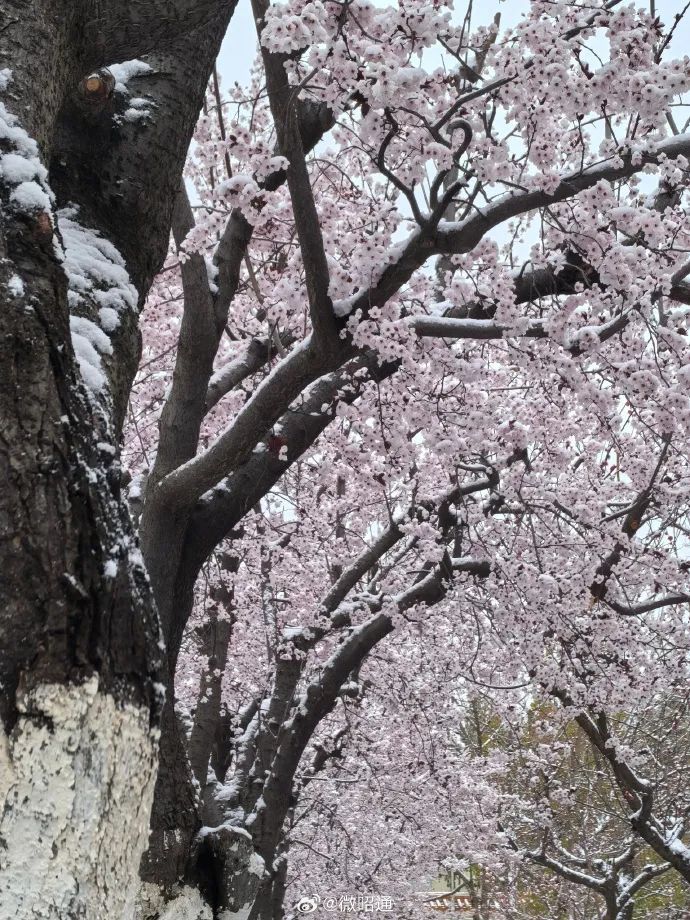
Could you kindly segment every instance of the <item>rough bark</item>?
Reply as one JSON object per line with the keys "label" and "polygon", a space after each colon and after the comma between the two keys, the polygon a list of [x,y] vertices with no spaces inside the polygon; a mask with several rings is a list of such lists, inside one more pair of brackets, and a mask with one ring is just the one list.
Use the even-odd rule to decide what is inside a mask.
{"label": "rough bark", "polygon": [[146,842],[155,775],[157,746],[150,730],[148,711],[144,707],[118,703],[112,695],[101,693],[97,676],[80,685],[43,684],[19,697],[20,716],[10,743],[8,765],[10,785],[1,826],[3,848],[0,860],[0,914],[5,917],[44,918],[88,917],[97,920],[131,915],[138,891],[138,864]]}
{"label": "rough bark", "polygon": [[[103,362],[107,386],[98,395],[85,387],[73,347],[67,273],[62,259],[61,208],[74,206],[83,232],[96,234],[122,259],[141,305],[166,251],[175,192],[209,72],[235,3],[94,3],[0,1],[0,153],[23,157],[34,172],[33,200],[22,199],[12,178],[0,178],[0,531],[0,683],[0,712],[5,730],[0,747],[0,782],[4,809],[0,825],[0,914],[7,917],[131,917],[138,886],[137,867],[146,842],[156,768],[163,676],[162,647],[154,601],[121,490],[118,436],[139,354],[136,302],[120,315]],[[116,93],[99,106],[84,105],[81,81],[91,68],[131,59],[146,51],[150,69],[136,89],[150,98],[151,117],[137,123],[120,118],[123,100]],[[78,319],[96,325],[98,300],[87,293],[78,305]]]}
{"label": "rough bark", "polygon": [[201,677],[193,726],[189,742],[189,759],[194,774],[201,789],[205,789],[210,760],[216,738],[216,731],[220,715],[222,678],[225,671],[233,623],[232,617],[227,615],[230,611],[232,600],[230,596],[226,599],[226,615],[221,618],[216,604],[208,622],[203,625],[204,636],[202,638],[206,660],[206,667]]}
{"label": "rough bark", "polygon": [[[104,398],[90,398],[81,382],[70,335],[67,278],[53,243],[60,242],[60,221],[50,206],[20,209],[10,183],[0,183],[0,475],[7,486],[0,499],[3,644],[0,652],[1,718],[9,731],[0,772],[6,797],[2,831],[7,846],[6,911],[21,916],[115,916],[130,908],[132,868],[142,850],[155,761],[155,730],[161,706],[158,682],[171,689],[194,580],[207,555],[330,422],[331,412],[290,414],[290,402],[304,398],[303,409],[335,403],[355,361],[367,361],[341,338],[328,293],[327,263],[304,156],[333,121],[328,110],[290,102],[281,56],[263,55],[280,150],[290,159],[290,173],[268,177],[268,189],[288,180],[305,267],[314,335],[309,345],[290,354],[212,447],[197,457],[198,435],[206,408],[219,395],[210,382],[213,360],[252,230],[238,212],[232,216],[218,250],[219,293],[211,297],[201,258],[193,257],[184,269],[185,315],[172,393],[162,418],[159,458],[149,481],[141,529],[153,589],[146,581],[120,488],[117,440],[139,351],[136,309],[123,313],[103,361],[108,387]],[[183,160],[209,74],[235,0],[144,0],[140,2],[38,1],[0,0],[0,67],[13,69],[1,100],[36,141],[60,207],[77,205],[81,223],[113,245],[124,261],[141,303],[165,252]],[[236,765],[246,781],[266,776],[262,809],[255,785],[241,790],[240,802],[253,819],[251,844],[245,829],[234,827],[195,839],[201,822],[183,738],[170,693],[162,717],[161,765],[144,877],[169,896],[183,877],[202,887],[206,902],[185,890],[177,906],[201,917],[213,910],[245,911],[259,890],[254,916],[277,910],[284,880],[281,832],[291,805],[293,779],[305,747],[351,670],[392,627],[380,614],[362,632],[348,637],[317,690],[306,690],[306,710],[279,744],[249,735]],[[511,217],[566,199],[601,180],[627,177],[640,169],[626,156],[622,165],[565,177],[555,191],[508,195],[459,225],[429,218],[371,290],[361,292],[352,309],[382,305],[431,257],[468,252],[487,232]],[[132,84],[151,101],[151,117],[141,122],[123,121],[121,97],[85,107],[79,83],[91,69],[143,56],[150,68]],[[282,722],[302,673],[287,667],[277,675],[267,719]],[[197,777],[204,776],[218,694],[216,685],[208,720],[199,720],[192,750]],[[424,573],[409,595],[411,603],[437,600],[453,570]],[[279,418],[287,435],[288,460],[251,452]],[[532,275],[526,298],[572,285],[577,278]],[[22,848],[42,839],[30,884],[17,883]],[[168,652],[163,676],[152,590],[160,608]],[[688,140],[680,138],[646,156],[688,154]],[[256,347],[238,374],[252,373],[271,351]],[[175,229],[179,243],[191,221],[181,195]],[[77,318],[95,323],[98,305],[86,296]],[[116,825],[110,811],[119,789],[125,817]],[[227,486],[199,508],[198,498],[227,478]],[[0,154],[12,151],[12,132],[0,135]],[[176,908],[156,904],[152,915],[174,917]],[[458,325],[455,332],[480,337],[479,327]],[[258,871],[255,850],[264,856],[269,874]],[[371,372],[381,380],[395,371],[392,365]],[[255,14],[264,15],[266,3],[255,0]],[[118,726],[106,738],[103,724]],[[356,400],[359,383],[345,399]]]}

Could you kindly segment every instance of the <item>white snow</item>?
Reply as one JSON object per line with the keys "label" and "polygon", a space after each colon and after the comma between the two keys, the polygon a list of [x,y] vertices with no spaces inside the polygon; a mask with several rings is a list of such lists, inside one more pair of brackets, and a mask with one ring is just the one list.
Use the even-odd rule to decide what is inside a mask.
{"label": "white snow", "polygon": [[[0,101],[0,140],[4,141],[12,148],[0,158],[0,178],[9,185],[15,185],[9,198],[15,206],[25,211],[39,211],[51,213],[52,201],[52,194],[47,184],[47,172],[40,160],[38,145],[18,123],[17,117],[8,111]],[[2,88],[2,77],[9,72],[3,69],[0,73],[0,88]],[[9,78],[5,76],[5,86]]]}
{"label": "white snow", "polygon": [[[130,92],[127,84],[132,78],[153,72],[151,66],[140,60],[132,60],[109,66],[109,70],[115,79],[115,92],[130,97]],[[128,100],[128,107],[121,118],[127,122],[136,122],[151,117],[154,104],[151,99],[144,97],[133,97]]]}
{"label": "white snow", "polygon": [[16,116],[8,112],[4,104],[0,102],[0,139],[6,140],[17,151],[25,157],[34,157],[38,159],[39,152],[37,143],[34,139],[30,137],[26,131],[18,125]]}
{"label": "white snow", "polygon": [[447,330],[448,338],[470,338],[474,337],[485,338],[502,333],[506,327],[498,324],[492,320],[470,319],[462,319],[450,317],[436,316],[415,315],[407,318],[408,324],[415,328],[419,326],[424,334],[425,326],[427,331],[431,330],[431,335],[439,335]]}
{"label": "white snow", "polygon": [[9,279],[6,285],[7,288],[14,297],[21,297],[24,293],[24,285],[22,279],[17,274],[13,274]]}
{"label": "white snow", "polygon": [[72,310],[84,303],[95,304],[98,308],[99,325],[87,318],[73,314],[70,318],[73,345],[84,381],[92,392],[97,393],[105,387],[106,379],[102,368],[101,355],[112,354],[112,345],[107,334],[118,328],[122,311],[136,309],[138,301],[137,291],[130,281],[123,257],[115,246],[96,231],[81,225],[77,219],[77,207],[71,206],[58,211],[58,225],[64,245],[62,260],[68,283],[68,301]]}
{"label": "white snow", "polygon": [[99,309],[98,314],[101,327],[107,332],[113,332],[119,325],[120,319],[117,311],[111,307],[103,307]]}
{"label": "white snow", "polygon": [[28,158],[19,154],[13,153],[8,153],[0,157],[0,174],[8,183],[17,184],[33,180],[37,178],[45,182],[47,179],[47,171],[43,165],[36,158]]}
{"label": "white snow", "polygon": [[333,303],[333,311],[335,315],[342,318],[349,315],[352,311],[354,305],[362,293],[357,293]]}
{"label": "white snow", "polygon": [[115,92],[128,93],[127,84],[130,79],[151,72],[152,68],[147,63],[136,59],[111,65],[108,68],[115,80]]}
{"label": "white snow", "polygon": [[107,335],[94,323],[86,317],[70,316],[70,326],[73,334],[79,335],[86,339],[93,348],[98,350],[101,354],[112,354],[112,345]]}
{"label": "white snow", "polygon": [[10,200],[21,209],[29,211],[44,211],[50,213],[51,209],[51,201],[48,193],[35,181],[23,181],[14,188],[10,196]]}
{"label": "white snow", "polygon": [[140,111],[144,109],[148,109],[151,103],[151,101],[145,97],[135,97],[130,99],[130,106],[132,109]]}
{"label": "white snow", "polygon": [[[218,388],[226,386],[226,382],[235,380],[238,374],[247,367],[247,358],[243,355],[233,359],[219,368],[218,370],[214,372],[209,382],[209,392],[212,392]],[[207,272],[208,270],[208,262],[207,264]]]}
{"label": "white snow", "polygon": [[114,579],[116,577],[118,569],[117,560],[112,558],[105,563],[104,568],[104,573],[103,573],[106,578]]}
{"label": "white snow", "polygon": [[183,888],[181,894],[168,903],[163,911],[159,916],[161,920],[212,920],[212,913],[209,905],[204,902],[198,890],[193,888]]}
{"label": "white snow", "polygon": [[248,920],[251,910],[253,906],[253,902],[250,902],[235,912],[223,911],[220,915],[219,920]]}
{"label": "white snow", "polygon": [[129,486],[128,492],[128,496],[130,500],[140,499],[142,496],[142,487],[145,481],[146,474],[142,473],[134,475]]}
{"label": "white snow", "polygon": [[[200,829],[198,833],[199,840],[200,839],[218,832],[219,828],[223,828],[225,832],[231,833],[239,837],[242,837],[250,841],[252,840],[251,835],[246,829],[229,823],[225,823],[216,827],[205,826]],[[223,800],[219,797],[217,797],[219,801]]]}
{"label": "white snow", "polygon": [[289,641],[294,641],[302,638],[309,641],[313,636],[313,632],[307,627],[293,626],[288,625],[283,628],[282,635],[284,640]]}
{"label": "white snow", "polygon": [[136,97],[130,100],[130,105],[124,113],[123,117],[125,121],[130,122],[140,121],[152,117],[154,103],[149,99],[145,97]]}
{"label": "white snow", "polygon": [[217,282],[219,270],[217,265],[215,265],[211,257],[205,253],[204,258],[209,286],[209,288],[212,294],[218,294],[218,289]]}
{"label": "white snow", "polygon": [[6,90],[9,84],[12,80],[12,70],[9,68],[0,69],[0,91]]}
{"label": "white snow", "polygon": [[252,852],[249,863],[249,872],[261,878],[263,877],[265,870],[265,861],[258,853]]}
{"label": "white snow", "polygon": [[669,849],[675,854],[682,858],[690,864],[690,848],[678,838],[677,838],[672,840],[668,843]]}
{"label": "white snow", "polygon": [[143,556],[140,549],[135,546],[130,546],[129,555],[130,564],[134,567],[140,568],[141,570],[145,571],[145,566]]}
{"label": "white snow", "polygon": [[91,391],[98,392],[104,388],[106,379],[102,369],[101,354],[112,354],[112,346],[108,337],[95,323],[84,317],[70,316],[70,327],[73,346],[84,382]]}
{"label": "white snow", "polygon": [[123,257],[114,245],[100,236],[98,232],[83,226],[77,221],[77,208],[73,206],[58,211],[58,221],[65,248],[64,264],[70,290],[70,305],[74,306],[82,301],[85,293],[101,307],[106,309],[104,328],[111,332],[116,326],[114,312],[136,308],[138,299],[136,290],[130,281]]}

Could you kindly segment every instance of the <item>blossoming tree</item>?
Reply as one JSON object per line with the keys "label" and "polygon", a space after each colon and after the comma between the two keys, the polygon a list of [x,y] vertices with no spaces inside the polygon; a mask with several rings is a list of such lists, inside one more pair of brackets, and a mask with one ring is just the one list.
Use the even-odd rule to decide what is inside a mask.
{"label": "blossoming tree", "polygon": [[[0,906],[19,917],[275,918],[318,889],[406,894],[397,915],[414,914],[413,893],[436,861],[454,859],[502,878],[500,897],[508,911],[506,875],[536,866],[595,893],[607,919],[631,917],[638,892],[661,879],[690,880],[686,791],[678,785],[674,745],[641,740],[665,709],[685,726],[685,707],[672,701],[687,686],[688,506],[687,186],[690,139],[682,124],[690,63],[674,51],[683,13],[664,23],[651,11],[619,3],[531,2],[512,29],[441,2],[251,2],[260,53],[248,84],[223,93],[212,67],[234,3],[48,4],[26,16],[0,2],[7,24],[0,34],[3,343],[4,585],[2,676],[5,727]],[[573,731],[607,778],[622,830],[616,847],[604,828],[594,858],[569,829],[563,770],[547,769],[569,739]],[[462,741],[463,712],[478,688],[489,694],[504,726],[535,705],[549,707],[552,724],[526,760],[517,745]],[[531,767],[557,789],[558,819],[549,817],[548,789],[531,824],[532,797],[514,785]],[[181,165],[202,104],[185,183]],[[494,909],[490,891],[475,911]]]}

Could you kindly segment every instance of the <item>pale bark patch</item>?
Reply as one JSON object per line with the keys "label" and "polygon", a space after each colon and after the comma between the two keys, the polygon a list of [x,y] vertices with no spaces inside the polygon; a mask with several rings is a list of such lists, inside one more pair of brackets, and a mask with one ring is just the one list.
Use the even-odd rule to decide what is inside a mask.
{"label": "pale bark patch", "polygon": [[197,889],[187,888],[173,901],[166,905],[166,909],[160,916],[160,920],[213,920],[213,915],[209,906],[202,898]]}
{"label": "pale bark patch", "polygon": [[210,906],[206,903],[197,889],[189,887],[180,887],[176,895],[170,900],[170,893],[164,891],[151,883],[143,883],[140,888],[136,915],[136,920],[213,920],[213,914]]}
{"label": "pale bark patch", "polygon": [[133,916],[140,858],[147,842],[149,818],[156,772],[158,738],[149,726],[149,710],[119,703],[109,694],[99,693],[97,677],[79,685],[46,684],[25,693],[18,701],[19,719],[5,749],[0,748],[0,776],[10,778],[0,828],[0,916],[26,920],[56,920],[67,917],[88,920],[130,920]]}
{"label": "pale bark patch", "polygon": [[248,920],[254,902],[245,906],[236,911],[223,911],[220,916],[219,920]]}
{"label": "pale bark patch", "polygon": [[10,755],[9,738],[4,733],[0,732],[0,802],[4,803],[8,792],[15,778],[14,772]]}

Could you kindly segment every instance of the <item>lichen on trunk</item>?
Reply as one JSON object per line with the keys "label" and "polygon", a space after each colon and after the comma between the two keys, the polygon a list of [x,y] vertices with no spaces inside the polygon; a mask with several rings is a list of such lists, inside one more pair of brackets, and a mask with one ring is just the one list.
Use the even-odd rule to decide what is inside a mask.
{"label": "lichen on trunk", "polygon": [[102,920],[134,917],[138,865],[148,837],[148,822],[156,772],[158,732],[151,727],[147,708],[117,702],[111,694],[100,692],[96,676],[79,685],[45,684],[19,696],[19,718],[12,733],[2,768],[10,778],[0,828],[3,844],[0,860],[0,916],[52,920],[68,917]]}

